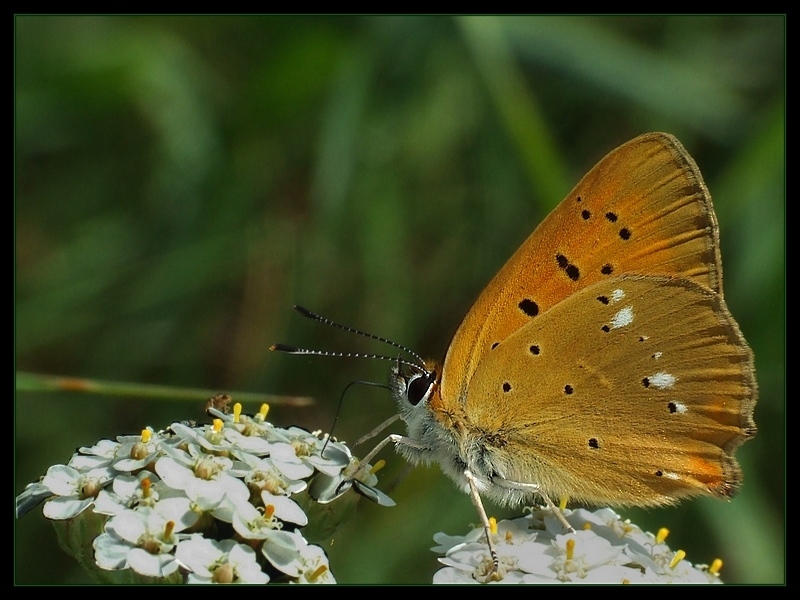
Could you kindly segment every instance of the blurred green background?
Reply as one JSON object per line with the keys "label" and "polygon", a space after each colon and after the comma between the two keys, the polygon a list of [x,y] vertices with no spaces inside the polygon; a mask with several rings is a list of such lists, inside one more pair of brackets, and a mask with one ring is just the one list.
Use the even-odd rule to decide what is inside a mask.
{"label": "blurred green background", "polygon": [[[722,556],[725,582],[784,582],[785,420],[785,18],[778,16],[754,17],[17,17],[15,23],[15,174],[16,370],[173,386],[313,396],[317,404],[304,410],[275,406],[270,416],[278,424],[329,430],[344,386],[355,379],[386,381],[388,365],[376,361],[309,358],[269,353],[272,342],[335,350],[394,352],[303,319],[290,309],[297,302],[339,321],[389,337],[432,357],[442,357],[454,329],[482,287],[544,216],[604,153],[642,132],[660,130],[676,134],[700,165],[719,214],[728,304],[755,352],[761,399],[755,412],[760,434],[737,452],[746,475],[742,492],[731,504],[704,498],[669,509],[620,511],[649,530],[670,528],[669,544],[700,564]],[[429,582],[438,565],[430,549],[434,532],[463,533],[478,520],[469,501],[435,468],[416,468],[391,491],[399,506],[388,510],[366,502],[326,547],[339,582]],[[15,398],[15,494],[83,444],[184,419],[203,420],[202,403],[72,393],[17,391]],[[52,527],[34,512],[15,524],[16,583],[87,582],[74,561],[59,550]],[[353,441],[395,412],[386,391],[361,386],[347,394],[335,435]],[[406,469],[402,459],[386,450],[385,489]],[[513,515],[490,504],[491,515]]]}

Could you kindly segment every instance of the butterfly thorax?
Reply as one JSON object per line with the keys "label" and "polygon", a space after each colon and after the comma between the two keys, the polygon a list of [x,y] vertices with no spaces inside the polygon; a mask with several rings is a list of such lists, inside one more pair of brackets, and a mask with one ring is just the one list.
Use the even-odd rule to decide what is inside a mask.
{"label": "butterfly thorax", "polygon": [[501,463],[498,459],[506,442],[501,432],[479,427],[469,418],[461,403],[444,401],[442,397],[438,366],[432,363],[426,363],[426,370],[407,374],[396,368],[392,368],[391,381],[392,393],[398,405],[400,416],[407,423],[409,443],[398,445],[398,450],[406,459],[415,464],[438,463],[443,471],[465,491],[469,488],[463,472],[467,469],[474,475],[482,492],[502,502],[518,502],[522,498],[509,497],[505,490],[496,489],[492,479],[503,477]]}

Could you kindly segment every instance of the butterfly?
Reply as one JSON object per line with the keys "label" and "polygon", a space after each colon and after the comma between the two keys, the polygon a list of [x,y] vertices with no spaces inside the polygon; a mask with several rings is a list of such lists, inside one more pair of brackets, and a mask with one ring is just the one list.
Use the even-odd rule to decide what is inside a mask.
{"label": "butterfly", "polygon": [[676,138],[666,133],[649,133],[633,139],[607,154],[542,222],[487,285],[456,330],[443,361],[399,361],[391,368],[390,388],[409,433],[385,439],[412,463],[436,463],[472,498],[483,521],[496,570],[497,562],[481,497],[514,506],[539,496],[554,508],[552,500],[566,497],[579,504],[657,506],[700,495],[731,498],[741,486],[742,471],[733,453],[756,432],[753,414],[757,393],[753,355],[724,300],[718,226],[710,196],[696,163]]}

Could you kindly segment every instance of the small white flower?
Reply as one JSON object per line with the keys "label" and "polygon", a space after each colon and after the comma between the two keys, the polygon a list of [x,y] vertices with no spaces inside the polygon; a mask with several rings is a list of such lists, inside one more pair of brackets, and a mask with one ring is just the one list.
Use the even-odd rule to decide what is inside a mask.
{"label": "small white flower", "polygon": [[94,543],[96,563],[102,569],[113,570],[131,568],[139,574],[152,577],[167,577],[179,568],[179,564],[172,553],[180,539],[179,532],[191,524],[192,519],[188,499],[169,499],[161,503],[155,508],[144,507],[138,510],[128,510],[111,518],[106,525],[106,532],[98,537]]}
{"label": "small white flower", "polygon": [[155,462],[164,451],[166,445],[174,445],[176,440],[168,438],[162,433],[153,432],[152,428],[147,428],[138,436],[121,436],[117,438],[120,444],[116,452],[117,459],[112,463],[116,470],[126,472],[132,472],[142,469]]}
{"label": "small white flower", "polygon": [[245,482],[251,490],[258,491],[265,490],[274,495],[288,495],[301,492],[307,488],[308,484],[302,479],[293,479],[287,476],[276,464],[271,458],[258,458],[251,456],[236,454],[249,465],[249,470],[244,477]]}
{"label": "small white flower", "polygon": [[344,468],[332,474],[322,471],[314,477],[309,488],[309,495],[320,503],[325,504],[332,502],[353,488],[361,495],[382,506],[389,507],[395,506],[395,502],[388,496],[375,487],[378,480],[369,464],[364,465],[352,455],[348,447],[343,444],[337,444],[332,450],[337,454],[336,458],[337,462],[346,462]]}
{"label": "small white flower", "polygon": [[200,454],[193,458],[183,453],[169,452],[170,456],[163,456],[156,462],[155,469],[166,485],[177,490],[183,490],[195,502],[205,508],[219,506],[224,496],[240,498],[246,498],[250,495],[247,487],[241,480],[229,473],[233,464],[230,459],[206,454]]}
{"label": "small white flower", "polygon": [[139,506],[153,506],[162,498],[182,496],[181,492],[173,490],[164,484],[155,473],[147,471],[141,471],[137,476],[122,473],[115,476],[112,482],[110,490],[106,489],[100,492],[95,502],[94,512],[101,514],[112,516],[129,509]]}
{"label": "small white flower", "polygon": [[224,451],[230,449],[231,444],[226,440],[221,423],[218,423],[193,428],[181,423],[173,423],[170,428],[185,442],[196,445],[210,452],[215,452]]}
{"label": "small white flower", "polygon": [[274,515],[274,507],[260,510],[248,502],[235,499],[232,503],[234,508],[232,519],[232,524],[237,533],[244,539],[255,540],[264,540],[270,537],[275,532],[283,528],[283,523]]}
{"label": "small white flower", "polygon": [[114,473],[108,466],[95,469],[83,473],[70,466],[56,465],[50,468],[40,483],[57,496],[45,503],[43,510],[44,516],[50,519],[61,520],[69,519],[77,515],[94,503],[95,499],[103,488],[111,479]]}
{"label": "small white flower", "polygon": [[260,568],[257,562],[255,551],[250,547],[231,540],[208,540],[198,535],[194,535],[189,539],[180,542],[176,550],[176,559],[191,571],[187,583],[238,583],[263,584],[269,582],[269,577]]}
{"label": "small white flower", "polygon": [[327,557],[321,547],[309,544],[298,532],[285,532],[281,531],[269,536],[262,547],[262,554],[269,560],[272,565],[293,579],[296,583],[337,583],[330,571]]}
{"label": "small white flower", "polygon": [[[322,439],[307,431],[297,427],[292,427],[288,429],[275,430],[281,439],[273,445],[271,456],[280,470],[282,468],[281,463],[293,466],[295,458],[299,460],[308,467],[314,469],[333,477],[349,464],[349,452],[343,444],[326,439]],[[289,473],[289,477],[297,478]]]}
{"label": "small white flower", "polygon": [[331,572],[327,557],[322,548],[316,545],[308,544],[301,548],[299,561],[299,573],[296,577],[295,582],[300,583],[329,584],[335,584],[336,580]]}

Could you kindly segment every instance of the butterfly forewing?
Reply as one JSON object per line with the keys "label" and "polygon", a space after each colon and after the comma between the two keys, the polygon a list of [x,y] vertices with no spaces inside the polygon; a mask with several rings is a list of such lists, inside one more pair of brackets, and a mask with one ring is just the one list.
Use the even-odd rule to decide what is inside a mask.
{"label": "butterfly forewing", "polygon": [[625,276],[580,290],[504,340],[485,356],[474,373],[464,406],[466,435],[483,441],[499,475],[508,480],[539,484],[549,497],[569,496],[579,502],[620,504],[666,504],[686,496],[705,494],[730,497],[738,488],[742,475],[732,452],[756,431],[752,416],[756,392],[752,354],[720,295],[687,279]]}
{"label": "butterfly forewing", "polygon": [[539,318],[554,305],[587,286],[628,273],[686,278],[721,295],[721,271],[717,227],[709,195],[695,162],[674,137],[659,132],[636,138],[613,151],[597,164],[521,246],[485,289],[469,312],[454,336],[445,359],[441,392],[443,404],[462,402],[474,372],[487,352],[518,329]]}

